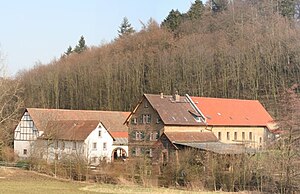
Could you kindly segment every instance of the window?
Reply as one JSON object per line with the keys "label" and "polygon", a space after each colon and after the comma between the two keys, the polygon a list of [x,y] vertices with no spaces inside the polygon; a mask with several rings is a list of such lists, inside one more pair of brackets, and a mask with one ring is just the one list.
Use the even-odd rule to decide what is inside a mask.
{"label": "window", "polygon": [[161,122],[161,118],[159,116],[156,121],[156,124],[160,124]]}
{"label": "window", "polygon": [[135,139],[138,140],[143,140],[144,138],[144,132],[136,131],[135,134]]}
{"label": "window", "polygon": [[61,150],[64,150],[65,148],[65,143],[66,142],[62,141],[61,148]]}
{"label": "window", "polygon": [[98,131],[98,135],[100,138],[102,134],[101,131]]}
{"label": "window", "polygon": [[146,114],[142,115],[142,123],[146,123],[147,124],[151,123],[151,115],[149,114]]}
{"label": "window", "polygon": [[141,149],[138,147],[136,147],[135,150],[135,156],[140,156],[141,154]]}
{"label": "window", "polygon": [[93,144],[93,149],[97,149],[97,143],[95,141]]}
{"label": "window", "polygon": [[234,132],[234,140],[237,140],[237,132]]}
{"label": "window", "polygon": [[262,141],[262,137],[259,138],[259,142],[261,145]]}
{"label": "window", "polygon": [[58,153],[55,153],[55,160],[58,160]]}
{"label": "window", "polygon": [[27,155],[27,149],[23,149],[23,155]]}
{"label": "window", "polygon": [[57,139],[54,143],[54,149],[58,149],[58,142]]}
{"label": "window", "polygon": [[245,132],[242,132],[242,140],[245,140]]}
{"label": "window", "polygon": [[73,144],[72,149],[75,150],[76,148],[76,142],[73,142]]}
{"label": "window", "polygon": [[103,150],[107,150],[107,143],[105,141],[103,144]]}
{"label": "window", "polygon": [[249,140],[252,140],[252,132],[249,132]]}
{"label": "window", "polygon": [[131,118],[131,124],[137,124],[137,118]]}
{"label": "window", "polygon": [[92,157],[92,163],[96,163],[97,161],[97,157]]}
{"label": "window", "polygon": [[148,108],[148,102],[146,100],[144,103],[144,108]]}
{"label": "window", "polygon": [[153,157],[153,152],[152,148],[148,148],[150,149],[147,149],[146,154],[148,157]]}
{"label": "window", "polygon": [[156,141],[158,138],[158,132],[151,132],[150,135],[149,139],[151,140],[149,141]]}
{"label": "window", "polygon": [[230,132],[227,132],[227,140],[230,140]]}
{"label": "window", "polygon": [[136,149],[133,147],[131,151],[132,155],[132,156],[136,156]]}
{"label": "window", "polygon": [[218,139],[221,140],[221,132],[218,132]]}

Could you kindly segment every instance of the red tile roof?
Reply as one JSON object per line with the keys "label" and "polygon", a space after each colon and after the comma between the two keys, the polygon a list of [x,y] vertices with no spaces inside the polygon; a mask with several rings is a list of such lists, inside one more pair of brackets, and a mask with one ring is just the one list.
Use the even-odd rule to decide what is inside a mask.
{"label": "red tile roof", "polygon": [[111,132],[112,136],[115,138],[128,138],[128,132]]}
{"label": "red tile roof", "polygon": [[206,117],[206,121],[208,125],[231,126],[268,126],[268,123],[273,122],[273,119],[261,104],[259,101],[255,100],[226,99],[218,98],[193,97],[192,97],[191,98],[198,108],[204,115]]}
{"label": "red tile roof", "polygon": [[172,143],[186,143],[186,142],[190,143],[209,142],[217,142],[218,140],[216,136],[211,132],[165,132],[165,134]]}

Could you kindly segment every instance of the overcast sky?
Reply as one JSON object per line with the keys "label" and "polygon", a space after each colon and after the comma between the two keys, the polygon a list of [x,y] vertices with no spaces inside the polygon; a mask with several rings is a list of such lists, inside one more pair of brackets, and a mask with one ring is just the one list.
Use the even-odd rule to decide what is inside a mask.
{"label": "overcast sky", "polygon": [[115,38],[123,17],[127,17],[132,25],[136,30],[140,30],[141,26],[140,21],[147,22],[151,17],[160,23],[168,14],[171,9],[177,9],[181,12],[186,12],[195,0],[96,0],[0,0],[0,18],[1,22],[0,39],[0,52],[5,58],[5,62],[9,75],[14,75],[19,71],[23,69],[29,69],[39,62],[46,64],[55,58],[59,58],[66,50],[70,46],[74,47],[82,34],[85,38],[86,42],[88,46],[97,46],[104,42],[109,42]]}

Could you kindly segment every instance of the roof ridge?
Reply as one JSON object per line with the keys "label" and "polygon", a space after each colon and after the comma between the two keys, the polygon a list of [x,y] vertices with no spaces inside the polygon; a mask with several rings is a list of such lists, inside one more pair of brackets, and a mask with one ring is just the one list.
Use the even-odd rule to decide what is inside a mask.
{"label": "roof ridge", "polygon": [[109,113],[107,112],[118,113],[131,113],[127,111],[121,111],[105,110],[91,110],[75,109],[61,109],[45,108],[26,108],[28,111],[28,109],[35,110],[41,110],[56,111],[67,111],[82,112],[105,112]]}

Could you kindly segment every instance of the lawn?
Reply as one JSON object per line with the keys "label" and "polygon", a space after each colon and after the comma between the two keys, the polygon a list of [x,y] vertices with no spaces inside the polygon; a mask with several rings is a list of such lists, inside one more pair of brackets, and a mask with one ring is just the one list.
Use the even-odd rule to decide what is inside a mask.
{"label": "lawn", "polygon": [[[214,192],[195,192],[162,188],[146,188],[135,186],[111,185],[106,184],[84,183],[71,181],[61,180],[56,179],[28,171],[12,168],[6,168],[0,167],[0,194],[28,194],[38,194],[42,193],[49,194],[84,194],[88,193],[113,194],[145,194],[149,193],[154,194],[166,194],[170,193],[175,194],[191,194],[195,193],[202,194],[211,194]],[[214,193],[220,193],[219,191]]]}

